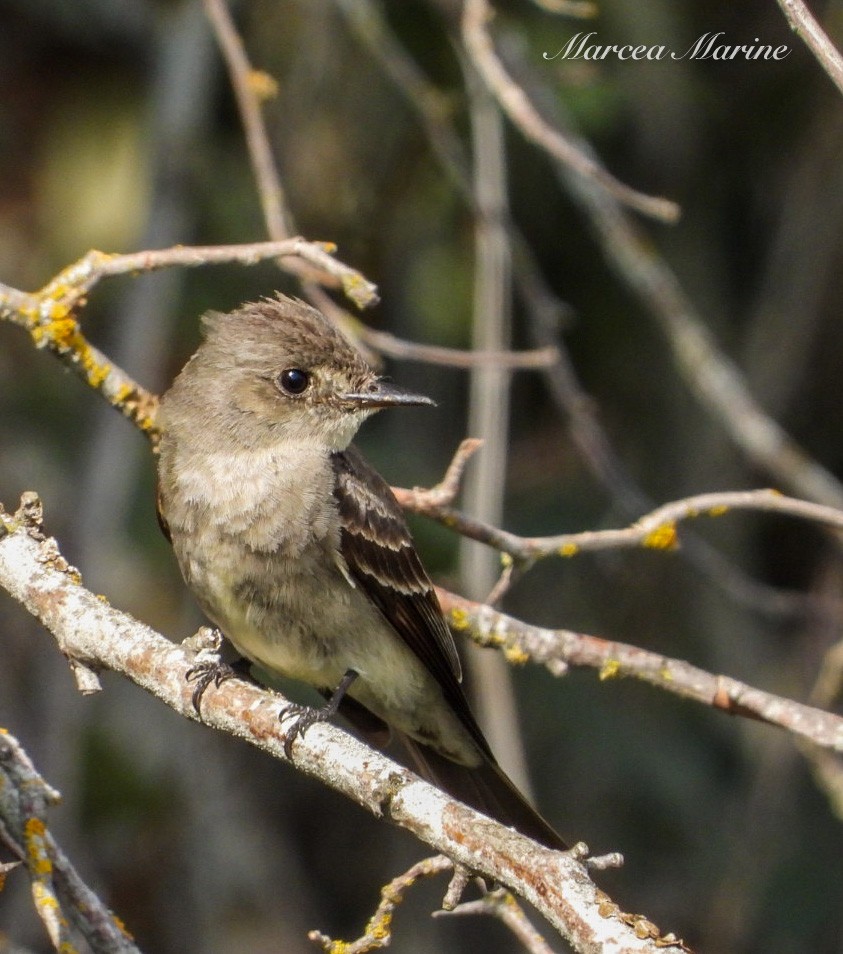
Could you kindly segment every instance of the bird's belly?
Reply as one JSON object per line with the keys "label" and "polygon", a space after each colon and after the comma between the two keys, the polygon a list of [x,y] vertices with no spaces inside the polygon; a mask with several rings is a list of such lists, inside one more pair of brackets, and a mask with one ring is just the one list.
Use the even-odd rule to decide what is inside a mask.
{"label": "bird's belly", "polygon": [[269,558],[264,553],[258,560],[239,552],[233,560],[220,559],[220,553],[212,565],[191,567],[191,584],[205,612],[241,654],[272,672],[308,683],[319,688],[331,688],[337,684],[348,667],[342,664],[343,604],[347,602],[330,579],[330,575],[309,561]]}
{"label": "bird's belly", "polygon": [[224,547],[216,547],[213,563],[190,560],[187,567],[191,586],[205,612],[242,655],[273,673],[302,681],[322,690],[334,690],[349,669],[359,674],[348,693],[390,725],[464,764],[475,764],[479,760],[476,747],[445,700],[436,680],[363,592],[343,575],[336,562],[323,554],[292,559],[275,554],[251,555],[235,547],[228,559]]}

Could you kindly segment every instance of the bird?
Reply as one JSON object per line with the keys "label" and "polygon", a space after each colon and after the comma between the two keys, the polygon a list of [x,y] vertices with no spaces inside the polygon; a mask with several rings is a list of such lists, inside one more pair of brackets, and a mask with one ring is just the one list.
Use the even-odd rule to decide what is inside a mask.
{"label": "bird", "polygon": [[[211,312],[202,317],[204,340],[162,397],[159,411],[158,514],[185,581],[203,611],[247,663],[315,687],[329,702],[320,708],[294,705],[280,714],[294,719],[285,736],[288,756],[294,740],[314,723],[341,713],[367,738],[382,741],[391,734],[400,737],[420,775],[455,798],[550,848],[565,851],[567,844],[527,800],[499,766],[463,692],[460,658],[432,583],[415,548],[404,514],[389,486],[351,442],[363,421],[383,408],[434,404],[429,398],[405,390],[373,372],[360,353],[322,313],[299,300],[276,294],[225,313]],[[201,690],[222,676],[220,669],[201,673]]]}

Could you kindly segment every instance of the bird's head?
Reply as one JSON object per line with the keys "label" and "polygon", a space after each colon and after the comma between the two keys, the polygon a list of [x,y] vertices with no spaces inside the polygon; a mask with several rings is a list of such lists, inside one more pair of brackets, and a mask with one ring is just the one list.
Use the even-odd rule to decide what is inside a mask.
{"label": "bird's head", "polygon": [[[279,295],[275,298],[247,304],[230,313],[208,313],[203,319],[205,339],[162,400],[162,418],[165,429],[178,421],[180,406],[196,410],[197,401],[205,401],[209,427],[222,427],[234,441],[248,433],[250,442],[269,443],[278,438],[321,442],[336,450],[345,449],[364,419],[383,407],[434,404],[429,398],[408,392],[375,375],[358,352],[321,313],[302,302]],[[244,417],[251,418],[246,429]]]}

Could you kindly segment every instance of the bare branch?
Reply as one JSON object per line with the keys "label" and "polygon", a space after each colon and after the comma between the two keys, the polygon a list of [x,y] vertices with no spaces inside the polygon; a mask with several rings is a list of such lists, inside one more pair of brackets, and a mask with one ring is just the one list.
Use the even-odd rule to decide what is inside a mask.
{"label": "bare branch", "polygon": [[[246,137],[247,148],[253,167],[269,236],[275,240],[285,239],[293,230],[292,216],[285,203],[283,188],[272,153],[260,106],[262,83],[256,81],[262,74],[252,68],[235,27],[225,0],[205,0],[205,7],[224,55],[237,100]],[[558,359],[558,350],[552,346],[525,352],[475,352],[414,343],[400,339],[388,333],[372,329],[360,322],[354,321],[352,330],[366,346],[392,357],[463,368],[486,367],[537,369],[549,367]],[[311,299],[315,290],[307,287],[308,271],[298,271],[306,284],[305,290]],[[317,301],[317,305],[326,310],[324,301]],[[352,297],[353,287],[345,291]]]}
{"label": "bare branch", "polygon": [[806,453],[759,404],[751,393],[739,368],[720,348],[684,291],[677,277],[613,197],[587,180],[560,166],[558,172],[568,190],[588,214],[589,222],[595,230],[610,263],[658,321],[672,351],[677,369],[703,405],[749,459],[763,467],[785,486],[806,497],[834,506],[843,506],[843,487],[833,474]]}
{"label": "bare branch", "polygon": [[843,94],[843,58],[805,4],[802,0],[777,0],[791,28],[805,43],[814,55],[822,67],[837,87]]}
{"label": "bare branch", "polygon": [[[373,813],[409,830],[421,840],[459,864],[507,887],[529,901],[578,951],[606,954],[655,953],[662,948],[650,937],[640,937],[616,912],[607,918],[602,894],[590,880],[582,860],[587,852],[584,845],[565,853],[550,850],[454,801],[434,787],[336,727],[323,722],[296,740],[291,759],[296,767],[342,793]],[[54,635],[62,652],[94,668],[106,668],[124,675],[187,718],[197,719],[191,700],[192,688],[184,676],[196,656],[107,604],[82,586],[78,574],[66,567],[54,539],[45,539],[36,522],[31,501],[14,515],[0,514],[0,584]],[[288,704],[284,697],[233,679],[202,699],[202,722],[236,736],[285,761],[285,734],[278,717]]]}
{"label": "bare branch", "polygon": [[[515,223],[509,219],[507,223],[514,250],[514,278],[517,290],[530,312],[530,331],[538,346],[537,355],[545,348],[557,348],[556,361],[544,371],[553,396],[569,419],[571,436],[596,475],[620,501],[626,510],[641,511],[643,495],[633,486],[601,425],[592,400],[582,389],[558,333],[568,309],[548,288],[529,245]],[[378,63],[418,119],[432,151],[457,192],[476,215],[482,215],[472,193],[465,151],[441,92],[429,81],[391,31],[380,6],[368,0],[334,0],[371,58]],[[369,332],[361,331],[374,348],[379,348],[379,341],[369,338]],[[400,357],[386,347],[383,352]]]}
{"label": "bare branch", "polygon": [[544,939],[528,920],[523,909],[509,892],[499,889],[484,894],[482,898],[461,904],[449,912],[437,912],[438,916],[453,915],[491,915],[506,925],[529,954],[553,954],[552,950]]}
{"label": "bare branch", "polygon": [[570,666],[597,668],[602,680],[627,676],[635,678],[679,696],[731,714],[745,716],[780,727],[825,749],[843,753],[843,717],[757,689],[731,677],[713,675],[686,662],[602,638],[561,629],[552,630],[528,624],[483,605],[438,588],[436,592],[453,628],[469,636],[481,645],[496,647],[513,663],[523,663],[529,660],[545,665],[554,675],[563,675]]}
{"label": "bare branch", "polygon": [[618,181],[598,163],[579,149],[559,130],[546,123],[523,90],[506,71],[496,53],[486,25],[492,14],[486,0],[465,0],[462,23],[462,36],[468,54],[486,84],[509,118],[525,137],[545,150],[560,163],[580,176],[598,184],[620,202],[649,216],[667,222],[675,222],[679,216],[679,206],[664,198],[647,196]]}
{"label": "bare branch", "polygon": [[553,366],[559,359],[559,349],[553,345],[524,351],[465,350],[410,342],[388,333],[371,328],[356,320],[353,329],[365,345],[389,357],[465,369],[479,367],[491,367],[514,370],[542,370]]}
{"label": "bare branch", "polygon": [[466,438],[461,442],[450,463],[442,480],[428,491],[424,491],[426,498],[433,502],[448,504],[453,501],[458,493],[463,474],[469,460],[482,446],[482,441],[476,438]]}
{"label": "bare branch", "polygon": [[81,879],[51,834],[47,822],[47,810],[61,800],[59,794],[45,782],[15,738],[4,730],[0,735],[0,839],[27,868],[31,880],[34,903],[55,951],[77,951],[74,935],[76,931],[89,942],[92,950],[105,954],[140,954],[124,926]]}
{"label": "bare branch", "polygon": [[262,93],[274,93],[274,81],[268,84],[266,75],[253,70],[245,53],[241,39],[236,30],[225,0],[204,0],[205,9],[213,28],[226,63],[245,131],[249,156],[251,160],[268,234],[273,240],[283,240],[295,232],[291,216],[287,208],[283,187],[277,171],[261,111]]}

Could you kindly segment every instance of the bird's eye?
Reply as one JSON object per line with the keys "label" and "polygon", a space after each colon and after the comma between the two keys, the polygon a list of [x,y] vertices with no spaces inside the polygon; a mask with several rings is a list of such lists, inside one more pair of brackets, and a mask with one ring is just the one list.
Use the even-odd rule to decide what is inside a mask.
{"label": "bird's eye", "polygon": [[298,395],[304,392],[307,388],[310,382],[310,376],[307,371],[297,368],[289,368],[282,371],[278,376],[278,383],[281,389],[287,393],[293,395]]}

